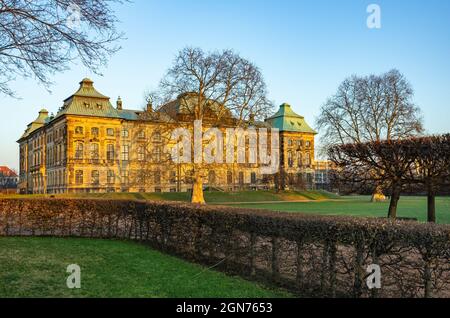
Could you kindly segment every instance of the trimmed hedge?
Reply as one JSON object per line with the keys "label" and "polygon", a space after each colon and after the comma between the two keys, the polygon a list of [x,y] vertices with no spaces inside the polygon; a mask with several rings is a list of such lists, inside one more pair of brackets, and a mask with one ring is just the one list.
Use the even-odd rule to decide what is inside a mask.
{"label": "trimmed hedge", "polygon": [[[316,216],[224,207],[199,206],[164,202],[76,199],[2,199],[0,203],[0,236],[45,236],[131,239],[147,243],[160,250],[172,253],[189,260],[216,267],[227,272],[274,285],[282,286],[305,297],[450,297],[450,226],[386,220],[361,218]],[[366,283],[366,267],[372,263],[380,265],[382,274],[382,289],[368,290]]]}

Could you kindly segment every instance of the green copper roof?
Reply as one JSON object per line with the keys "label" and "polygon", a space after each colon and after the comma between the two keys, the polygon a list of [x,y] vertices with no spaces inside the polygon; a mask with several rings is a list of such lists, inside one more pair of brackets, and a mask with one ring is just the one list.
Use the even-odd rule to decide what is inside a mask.
{"label": "green copper roof", "polygon": [[22,139],[27,137],[28,136],[33,132],[42,127],[49,121],[48,112],[46,109],[41,109],[37,118],[27,126],[27,128],[19,140],[23,140]]}
{"label": "green copper roof", "polygon": [[77,92],[75,92],[72,96],[68,97],[65,101],[73,97],[73,96],[86,97],[97,98],[104,99],[108,99],[110,98],[102,94],[95,89],[93,85],[93,81],[92,80],[88,78],[84,78],[80,83],[80,87]]}
{"label": "green copper roof", "polygon": [[140,111],[132,110],[115,109],[110,102],[110,98],[102,94],[95,89],[93,85],[93,81],[85,77],[80,83],[80,88],[71,96],[64,100],[64,106],[56,113],[56,118],[65,115],[75,115],[88,116],[103,117],[123,119],[130,120],[134,120],[138,119]]}
{"label": "green copper roof", "polygon": [[265,120],[267,122],[274,128],[278,128],[280,131],[297,132],[317,134],[317,132],[308,125],[305,120],[304,117],[297,114],[292,110],[290,105],[284,102],[280,107],[277,113],[270,117]]}

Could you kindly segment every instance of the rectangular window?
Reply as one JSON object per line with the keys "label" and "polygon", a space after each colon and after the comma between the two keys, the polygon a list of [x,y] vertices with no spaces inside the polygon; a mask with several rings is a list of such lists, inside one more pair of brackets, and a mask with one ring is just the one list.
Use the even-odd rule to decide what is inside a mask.
{"label": "rectangular window", "polygon": [[77,170],[75,174],[76,176],[76,184],[79,185],[83,184],[83,171],[81,170]]}
{"label": "rectangular window", "polygon": [[99,128],[95,127],[91,128],[91,135],[95,137],[98,137],[99,135]]}
{"label": "rectangular window", "polygon": [[110,137],[114,136],[114,129],[112,128],[107,128],[106,133],[107,131],[107,136],[111,136]]}
{"label": "rectangular window", "polygon": [[154,183],[156,184],[160,184],[161,182],[161,172],[158,170],[154,172]]}
{"label": "rectangular window", "polygon": [[123,138],[128,138],[129,136],[129,131],[127,129],[123,129],[121,132],[122,139]]}
{"label": "rectangular window", "polygon": [[99,177],[99,171],[97,170],[93,170],[91,173],[91,180],[93,185],[99,185],[100,182]]}
{"label": "rectangular window", "polygon": [[140,130],[138,134],[138,138],[141,139],[145,139],[145,131],[144,130]]}
{"label": "rectangular window", "polygon": [[153,134],[152,140],[153,139],[154,142],[160,142],[161,140],[161,133],[157,131]]}
{"label": "rectangular window", "polygon": [[115,159],[115,154],[114,145],[112,144],[108,144],[107,147],[107,160],[112,161]]}
{"label": "rectangular window", "polygon": [[124,161],[128,161],[129,159],[129,154],[130,146],[128,145],[122,145],[121,150],[121,160]]}
{"label": "rectangular window", "polygon": [[244,185],[244,172],[239,172],[239,183],[240,185]]}
{"label": "rectangular window", "polygon": [[115,182],[115,174],[113,170],[108,170],[107,173],[107,183],[110,184],[114,184]]}
{"label": "rectangular window", "polygon": [[161,162],[161,147],[158,146],[154,149],[153,154],[153,161],[158,163]]}
{"label": "rectangular window", "polygon": [[121,173],[121,180],[122,184],[126,184],[125,185],[129,184],[129,171],[125,170],[124,169]]}
{"label": "rectangular window", "polygon": [[138,149],[138,160],[140,161],[144,161],[145,159],[145,147],[143,146],[139,146]]}
{"label": "rectangular window", "polygon": [[176,183],[177,179],[177,176],[176,171],[171,171],[170,174],[170,183]]}

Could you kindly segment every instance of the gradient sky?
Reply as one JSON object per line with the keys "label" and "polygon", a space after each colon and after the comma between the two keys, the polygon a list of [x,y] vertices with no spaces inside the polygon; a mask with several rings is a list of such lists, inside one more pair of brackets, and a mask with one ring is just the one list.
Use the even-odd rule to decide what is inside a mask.
{"label": "gradient sky", "polygon": [[[350,0],[309,1],[291,0],[136,0],[132,3],[117,7],[117,14],[121,22],[118,27],[125,32],[127,39],[121,43],[123,49],[112,58],[101,76],[93,74],[85,66],[73,65],[70,71],[54,76],[51,94],[33,80],[18,80],[11,85],[22,98],[18,100],[0,95],[2,111],[0,130],[0,165],[7,165],[13,168],[18,168],[18,146],[16,142],[30,121],[34,120],[41,107],[56,113],[63,100],[77,90],[79,81],[86,76],[93,78],[97,90],[111,97],[113,104],[119,94],[123,98],[125,108],[139,109],[143,107],[143,94],[145,90],[155,88],[166,70],[171,64],[177,52],[185,46],[197,46],[207,50],[231,48],[255,63],[262,71],[269,89],[269,97],[278,105],[286,101],[313,126],[321,105],[334,93],[342,80],[352,74],[366,75],[372,73],[379,74],[396,67],[407,77],[415,90],[415,101],[422,109],[427,133],[449,133],[450,106],[450,1],[444,0],[421,1],[403,0],[370,1]],[[366,7],[372,3],[380,4],[382,29],[368,29]]]}

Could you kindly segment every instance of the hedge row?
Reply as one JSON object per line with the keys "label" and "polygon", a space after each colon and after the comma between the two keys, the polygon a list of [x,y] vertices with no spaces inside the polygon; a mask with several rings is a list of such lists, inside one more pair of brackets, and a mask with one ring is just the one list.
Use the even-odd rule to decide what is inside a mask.
{"label": "hedge row", "polygon": [[[172,253],[188,259],[248,278],[285,287],[305,297],[450,297],[450,226],[374,219],[299,215],[256,210],[143,201],[118,201],[71,199],[2,199],[0,203],[0,236],[44,236],[130,239],[145,242],[160,250]],[[382,288],[369,290],[366,283],[367,268],[371,263],[381,266]]]}

